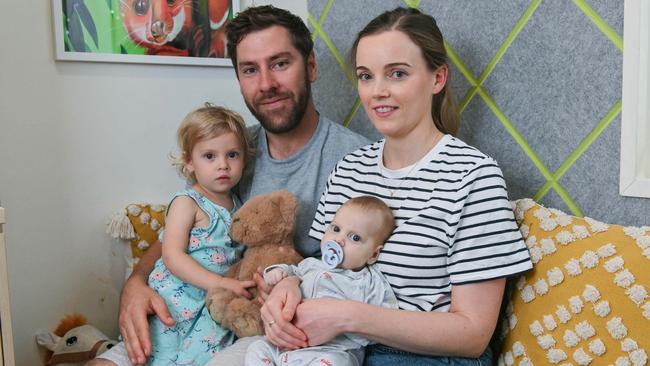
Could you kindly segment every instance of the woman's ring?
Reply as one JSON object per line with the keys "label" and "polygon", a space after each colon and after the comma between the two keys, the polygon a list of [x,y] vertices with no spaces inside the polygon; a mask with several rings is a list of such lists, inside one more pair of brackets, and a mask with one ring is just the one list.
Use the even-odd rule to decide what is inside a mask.
{"label": "woman's ring", "polygon": [[274,320],[271,321],[267,324],[270,326],[271,326],[277,322]]}

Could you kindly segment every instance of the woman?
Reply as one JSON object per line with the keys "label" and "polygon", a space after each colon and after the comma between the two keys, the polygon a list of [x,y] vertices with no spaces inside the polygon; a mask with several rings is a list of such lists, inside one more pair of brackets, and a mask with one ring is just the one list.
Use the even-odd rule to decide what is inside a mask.
{"label": "woman", "polygon": [[448,86],[448,68],[442,36],[433,18],[413,9],[398,8],[378,16],[360,32],[353,46],[360,99],[373,125],[386,138],[349,154],[338,163],[321,198],[310,236],[320,240],[337,207],[350,198],[362,195],[373,195],[385,201],[393,211],[397,225],[384,247],[377,263],[393,288],[399,302],[399,311],[354,302],[330,299],[308,300],[298,305],[300,295],[295,278],[287,278],[275,287],[261,310],[267,337],[279,347],[292,349],[324,343],[341,333],[357,333],[378,344],[368,347],[365,364],[370,365],[390,365],[406,362],[413,365],[448,364],[490,364],[491,355],[487,346],[495,329],[506,278],[531,269],[530,258],[514,221],[501,171],[494,160],[452,136],[457,132],[459,117]]}

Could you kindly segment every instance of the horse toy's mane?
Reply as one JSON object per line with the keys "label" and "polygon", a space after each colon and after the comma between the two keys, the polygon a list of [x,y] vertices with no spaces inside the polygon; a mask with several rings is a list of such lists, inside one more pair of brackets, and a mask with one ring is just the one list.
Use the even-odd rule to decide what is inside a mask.
{"label": "horse toy's mane", "polygon": [[80,314],[71,314],[65,316],[59,323],[57,327],[53,333],[58,336],[62,337],[69,331],[74,328],[87,324],[87,320],[86,317]]}

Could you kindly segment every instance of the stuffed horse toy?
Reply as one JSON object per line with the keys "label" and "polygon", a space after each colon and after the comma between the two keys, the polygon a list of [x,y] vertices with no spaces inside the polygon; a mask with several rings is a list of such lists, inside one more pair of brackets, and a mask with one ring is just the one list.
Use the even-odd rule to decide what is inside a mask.
{"label": "stuffed horse toy", "polygon": [[93,326],[88,325],[85,317],[78,314],[73,314],[65,317],[59,324],[54,332],[50,332],[41,330],[36,332],[36,339],[38,344],[48,349],[53,352],[46,365],[74,366],[83,365],[96,356],[113,347],[117,342],[113,340],[109,340],[107,336]]}

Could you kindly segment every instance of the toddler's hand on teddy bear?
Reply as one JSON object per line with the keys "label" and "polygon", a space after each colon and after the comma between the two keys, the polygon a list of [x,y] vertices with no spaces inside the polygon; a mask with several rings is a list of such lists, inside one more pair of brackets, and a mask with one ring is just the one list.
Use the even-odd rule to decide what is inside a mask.
{"label": "toddler's hand on teddy bear", "polygon": [[246,289],[257,286],[256,285],[255,281],[251,280],[243,281],[236,280],[231,278],[223,277],[219,283],[219,287],[229,290],[239,295],[247,298],[248,299],[252,299],[252,294]]}
{"label": "toddler's hand on teddy bear", "polygon": [[267,285],[274,286],[287,276],[287,271],[284,270],[280,268],[275,268],[270,271],[265,273],[264,275],[264,279]]}

